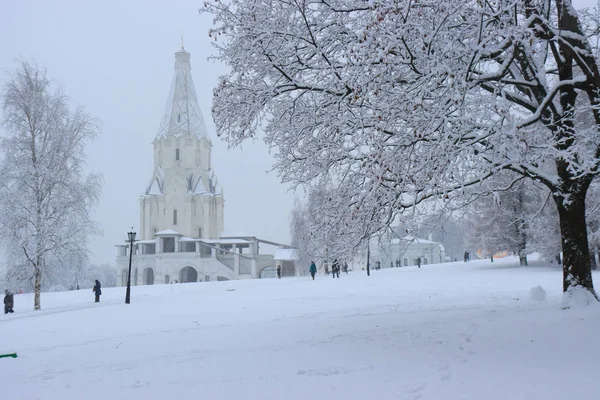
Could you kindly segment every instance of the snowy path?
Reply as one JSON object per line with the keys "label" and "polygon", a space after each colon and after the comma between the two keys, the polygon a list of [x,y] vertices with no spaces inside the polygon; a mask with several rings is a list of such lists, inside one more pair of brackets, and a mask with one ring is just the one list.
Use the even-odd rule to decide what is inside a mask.
{"label": "snowy path", "polygon": [[[560,271],[547,268],[503,268],[475,262],[468,265],[458,264],[377,271],[369,278],[358,272],[336,280],[320,276],[315,283],[306,278],[134,287],[131,306],[122,305],[123,288],[106,289],[101,304],[95,304],[89,291],[46,294],[43,298],[46,309],[39,314],[27,310],[32,302],[18,295],[16,313],[0,320],[0,351],[18,351],[19,359],[0,360],[0,382],[11,399],[163,399],[167,398],[244,399],[533,399],[599,399],[598,361],[600,357],[600,307],[560,310]],[[541,284],[550,294],[546,302],[536,302],[528,298],[530,288]]]}

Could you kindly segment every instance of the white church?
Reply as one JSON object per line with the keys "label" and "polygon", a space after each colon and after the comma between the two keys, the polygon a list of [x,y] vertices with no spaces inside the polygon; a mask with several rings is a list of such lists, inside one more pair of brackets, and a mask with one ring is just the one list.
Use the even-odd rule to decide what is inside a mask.
{"label": "white church", "polygon": [[[190,54],[182,48],[175,55],[175,70],[164,114],[157,134],[153,142],[154,152],[154,169],[152,177],[144,193],[139,199],[140,215],[140,231],[133,245],[131,285],[161,284],[270,277],[274,277],[276,266],[281,266],[283,276],[296,276],[295,253],[289,246],[246,235],[238,236],[222,236],[224,225],[224,196],[222,188],[211,165],[211,142],[199,107],[191,73]],[[118,245],[117,266],[117,283],[123,286],[127,284],[130,244],[126,242]],[[260,254],[261,244],[279,247],[275,254]]]}

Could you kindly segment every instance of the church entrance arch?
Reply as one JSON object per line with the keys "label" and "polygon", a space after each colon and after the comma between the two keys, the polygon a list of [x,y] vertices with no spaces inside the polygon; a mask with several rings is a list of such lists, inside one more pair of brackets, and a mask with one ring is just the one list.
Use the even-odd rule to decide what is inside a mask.
{"label": "church entrance arch", "polygon": [[179,282],[183,283],[192,282],[198,282],[198,273],[195,268],[189,266],[185,266],[187,267],[182,268],[179,273]]}
{"label": "church entrance arch", "polygon": [[154,283],[154,272],[152,268],[148,267],[149,268],[144,269],[143,277],[143,281],[145,285],[153,285]]}
{"label": "church entrance arch", "polygon": [[122,273],[122,285],[125,286],[127,285],[128,271],[127,269],[124,269]]}

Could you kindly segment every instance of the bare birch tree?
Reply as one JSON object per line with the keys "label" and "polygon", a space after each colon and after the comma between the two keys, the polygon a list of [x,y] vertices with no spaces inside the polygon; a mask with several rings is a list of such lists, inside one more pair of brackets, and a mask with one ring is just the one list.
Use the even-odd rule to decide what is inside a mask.
{"label": "bare birch tree", "polygon": [[48,78],[45,69],[28,62],[21,62],[19,68],[13,73],[2,94],[3,124],[8,136],[2,138],[2,160],[0,164],[0,239],[13,266],[14,276],[32,281],[34,292],[34,309],[41,309],[40,296],[43,276],[66,265],[83,262],[87,255],[87,241],[90,236],[98,231],[98,227],[90,218],[90,212],[97,203],[101,188],[101,176],[83,173],[86,143],[98,134],[98,121],[86,114],[82,108],[69,109],[67,97]]}

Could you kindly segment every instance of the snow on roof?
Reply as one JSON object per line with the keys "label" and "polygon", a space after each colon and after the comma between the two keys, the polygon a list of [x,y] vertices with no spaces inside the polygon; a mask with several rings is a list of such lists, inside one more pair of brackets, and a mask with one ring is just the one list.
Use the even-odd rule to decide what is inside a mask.
{"label": "snow on roof", "polygon": [[250,243],[250,241],[242,239],[220,239],[219,238],[218,243],[225,244],[245,244]]}
{"label": "snow on roof", "polygon": [[157,179],[155,177],[147,191],[147,194],[150,195],[161,195],[163,194],[161,190],[160,191],[160,186]]}
{"label": "snow on roof", "polygon": [[439,245],[440,243],[419,238],[417,238],[410,236],[405,236],[401,238],[395,238],[391,240],[391,243],[400,243],[400,241],[405,242],[417,243],[424,244],[437,244]]}
{"label": "snow on roof", "polygon": [[214,244],[219,243],[219,241],[214,239],[198,239],[199,241],[209,244]]}
{"label": "snow on roof", "polygon": [[179,242],[194,242],[200,240],[198,239],[192,238],[184,236],[182,236],[179,238]]}
{"label": "snow on roof", "polygon": [[287,248],[289,249],[279,249],[275,252],[274,256],[274,260],[287,261],[293,261],[298,260],[298,258],[297,249],[291,248]]}
{"label": "snow on roof", "polygon": [[191,172],[190,172],[187,178],[187,192],[193,194],[210,194],[206,188],[202,180],[203,169],[203,165],[199,165]]}
{"label": "snow on roof", "polygon": [[196,239],[196,240],[209,244],[246,244],[251,243],[250,241],[242,239]]}
{"label": "snow on roof", "polygon": [[247,233],[224,233],[220,235],[223,238],[232,238],[249,237],[253,237],[255,236]]}
{"label": "snow on roof", "polygon": [[205,187],[201,179],[198,179],[198,181],[195,186],[193,190],[193,194],[207,194],[208,192]]}
{"label": "snow on roof", "polygon": [[146,195],[162,195],[163,193],[162,189],[164,185],[164,173],[161,167],[157,166],[155,169],[152,179],[146,191]]}
{"label": "snow on roof", "polygon": [[150,239],[146,240],[140,240],[135,242],[135,244],[156,244],[156,239]]}
{"label": "snow on roof", "polygon": [[163,230],[155,233],[155,236],[160,236],[173,235],[182,236],[181,234],[173,230],[167,229],[168,230]]}

